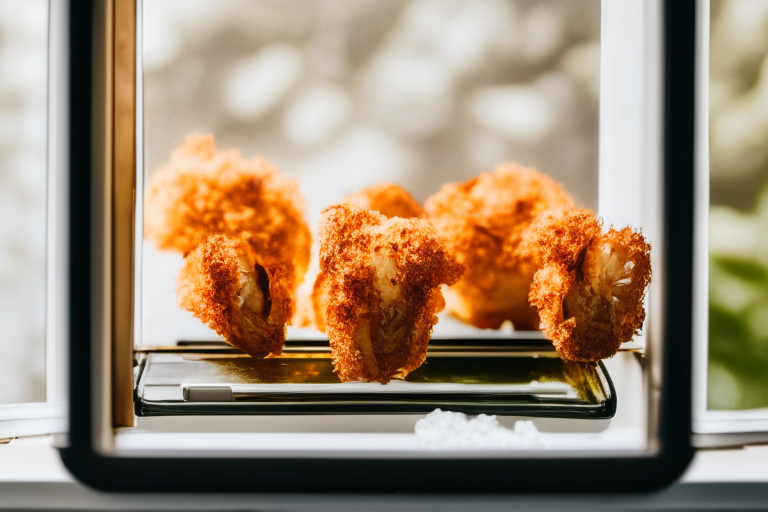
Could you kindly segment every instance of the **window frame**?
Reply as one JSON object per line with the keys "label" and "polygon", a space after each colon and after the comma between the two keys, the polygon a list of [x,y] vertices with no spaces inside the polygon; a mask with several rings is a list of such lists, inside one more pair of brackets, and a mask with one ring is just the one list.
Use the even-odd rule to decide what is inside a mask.
{"label": "window frame", "polygon": [[[556,491],[614,490],[651,490],[673,482],[687,466],[693,453],[690,443],[691,413],[691,321],[668,321],[663,325],[664,345],[660,376],[665,386],[659,391],[658,448],[655,454],[633,458],[621,454],[600,458],[557,458],[502,459],[456,458],[407,459],[273,458],[115,457],[104,454],[112,429],[98,412],[109,404],[99,386],[110,379],[104,377],[107,347],[102,338],[110,330],[104,326],[104,272],[105,254],[101,213],[106,211],[98,195],[104,188],[103,116],[99,109],[106,105],[97,75],[102,72],[104,28],[93,22],[103,19],[104,2],[83,1],[70,3],[70,56],[79,56],[70,61],[70,236],[70,282],[82,284],[69,289],[70,390],[69,445],[61,451],[64,463],[77,478],[96,488],[107,490],[225,491],[238,490],[279,492],[352,491],[470,492],[475,491],[553,491],[552,480],[559,482]],[[662,257],[666,267],[660,282],[665,294],[663,319],[691,318],[693,238],[693,161],[695,1],[666,0],[663,5],[664,209],[666,213]],[[373,469],[378,478],[369,478]]]}
{"label": "window frame", "polygon": [[695,204],[694,310],[693,417],[692,428],[695,446],[703,447],[731,446],[768,441],[768,408],[741,410],[711,410],[707,407],[709,351],[709,228],[710,194],[709,94],[710,72],[710,0],[698,0],[698,35],[697,40],[696,107],[697,117],[696,128],[695,171],[696,175]]}
{"label": "window frame", "polygon": [[67,318],[63,300],[67,285],[68,263],[66,257],[67,240],[65,235],[67,227],[66,219],[68,210],[65,168],[62,164],[63,153],[66,149],[66,117],[67,101],[66,90],[62,88],[66,77],[67,45],[66,24],[61,23],[66,13],[64,4],[48,1],[48,39],[47,50],[48,76],[47,80],[46,233],[46,400],[42,402],[32,402],[0,405],[0,439],[66,432],[66,383],[65,360],[67,351],[64,343]]}

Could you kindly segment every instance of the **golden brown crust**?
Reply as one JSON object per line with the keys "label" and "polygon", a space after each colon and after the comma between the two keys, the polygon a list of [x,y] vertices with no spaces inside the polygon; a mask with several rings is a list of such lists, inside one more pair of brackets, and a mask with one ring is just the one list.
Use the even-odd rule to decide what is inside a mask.
{"label": "golden brown crust", "polygon": [[628,341],[642,326],[645,316],[643,301],[651,276],[650,247],[641,234],[627,227],[602,234],[600,223],[591,211],[582,209],[542,218],[533,226],[530,246],[539,248],[542,264],[536,273],[530,289],[530,302],[539,312],[542,330],[550,338],[563,359],[577,361],[595,361],[615,355],[621,343]]}
{"label": "golden brown crust", "polygon": [[343,203],[358,208],[372,210],[376,211],[384,215],[388,218],[396,217],[409,218],[415,218],[423,216],[423,210],[420,204],[403,188],[397,185],[389,183],[381,183],[362,190],[346,198]]}
{"label": "golden brown crust", "polygon": [[425,210],[441,235],[451,241],[451,248],[467,269],[461,280],[449,290],[446,296],[449,311],[471,324],[481,328],[498,328],[504,320],[511,320],[516,329],[533,329],[540,325],[565,360],[594,361],[610,356],[641,327],[644,319],[643,298],[650,279],[650,246],[640,234],[628,228],[617,231],[612,229],[604,234],[596,216],[590,210],[576,210],[572,201],[559,185],[537,171],[512,164],[502,164],[494,171],[464,183],[447,185],[426,203]]}
{"label": "golden brown crust", "polygon": [[320,219],[320,272],[315,289],[315,300],[331,344],[334,368],[342,381],[376,381],[385,383],[394,378],[401,378],[420,366],[425,359],[427,346],[436,315],[445,306],[439,286],[456,282],[463,269],[450,255],[430,224],[420,219],[387,218],[376,212],[338,204],[325,209]]}
{"label": "golden brown crust", "polygon": [[486,173],[464,183],[446,185],[426,202],[425,207],[428,216],[440,235],[448,241],[458,260],[466,269],[462,279],[446,293],[447,308],[453,314],[472,325],[482,328],[499,328],[504,321],[511,320],[516,329],[529,330],[538,328],[537,314],[528,304],[528,290],[538,263],[538,256],[525,242],[530,226],[535,219],[547,212],[574,208],[574,203],[565,191],[551,179],[538,171],[512,163],[505,163],[497,166],[493,173]]}
{"label": "golden brown crust", "polygon": [[221,234],[246,240],[263,261],[265,267],[291,265],[295,274],[295,282],[301,282],[309,264],[311,238],[310,231],[304,219],[303,202],[297,182],[280,177],[275,167],[262,158],[244,159],[237,149],[216,151],[213,135],[190,135],[173,153],[170,161],[153,176],[147,190],[145,202],[145,237],[155,243],[160,249],[190,252],[212,234]]}
{"label": "golden brown crust", "polygon": [[[387,217],[418,218],[424,216],[422,206],[404,189],[397,185],[389,183],[381,183],[362,190],[344,199],[341,203],[358,208],[376,211]],[[307,276],[314,284],[310,288],[306,283],[297,290],[297,311],[293,320],[293,325],[301,327],[313,327],[325,333],[324,311],[325,295],[324,285],[326,281],[311,268],[317,264],[314,259]]]}
{"label": "golden brown crust", "polygon": [[255,358],[281,354],[286,334],[286,321],[293,314],[292,287],[293,276],[291,267],[275,265],[265,268],[264,263],[246,241],[221,235],[215,235],[208,238],[186,256],[178,281],[177,300],[180,307],[189,311],[225,339],[230,345],[242,349]]}

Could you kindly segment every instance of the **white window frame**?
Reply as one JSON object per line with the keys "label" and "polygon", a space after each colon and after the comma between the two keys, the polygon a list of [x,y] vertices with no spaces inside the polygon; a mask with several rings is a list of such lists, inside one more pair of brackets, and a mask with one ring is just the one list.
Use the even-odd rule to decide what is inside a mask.
{"label": "white window frame", "polygon": [[66,29],[68,2],[57,0],[48,4],[48,76],[47,145],[46,280],[46,401],[0,405],[0,439],[65,432],[66,426],[66,376],[67,290],[68,255],[67,206],[67,112],[68,98],[66,69],[68,33]]}

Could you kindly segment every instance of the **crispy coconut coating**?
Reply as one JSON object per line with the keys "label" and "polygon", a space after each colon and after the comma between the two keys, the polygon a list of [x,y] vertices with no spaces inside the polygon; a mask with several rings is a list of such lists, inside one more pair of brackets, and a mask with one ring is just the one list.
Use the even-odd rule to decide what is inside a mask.
{"label": "crispy coconut coating", "polygon": [[344,200],[344,203],[354,207],[377,211],[389,218],[395,217],[410,218],[422,217],[423,210],[420,204],[403,188],[397,185],[389,183],[381,183],[362,190]]}
{"label": "crispy coconut coating", "polygon": [[334,369],[342,381],[377,381],[385,384],[393,378],[402,378],[422,364],[426,358],[426,351],[432,328],[445,304],[440,289],[441,285],[455,283],[461,275],[462,267],[450,254],[429,223],[420,219],[388,218],[376,212],[343,205],[337,205],[324,209],[320,221],[320,272],[315,289],[324,305],[323,316],[333,355]]}
{"label": "crispy coconut coating", "polygon": [[641,234],[627,227],[602,233],[600,222],[590,210],[581,209],[541,218],[532,229],[531,246],[539,248],[543,265],[535,274],[530,291],[530,304],[537,308],[541,321],[541,328],[550,339],[563,359],[575,361],[594,361],[613,356],[623,342],[629,341],[642,326],[645,316],[643,301],[651,276],[650,246]]}
{"label": "crispy coconut coating", "polygon": [[231,345],[244,351],[254,357],[263,357],[281,354],[286,334],[286,321],[293,314],[292,287],[292,267],[275,265],[267,267],[246,241],[221,235],[212,235],[185,257],[184,266],[178,279],[177,301],[180,307],[189,311],[220,335]]}
{"label": "crispy coconut coating", "polygon": [[161,249],[179,251],[185,254],[191,251],[212,234],[221,234],[247,240],[264,263],[264,267],[291,265],[295,274],[295,282],[301,282],[309,264],[311,238],[310,231],[304,219],[304,206],[297,182],[281,178],[273,165],[260,157],[245,160],[237,149],[216,151],[213,135],[190,135],[172,155],[171,160],[152,177],[146,194],[145,207],[145,236]]}
{"label": "crispy coconut coating", "polygon": [[[397,185],[389,183],[382,183],[362,190],[344,199],[342,203],[358,208],[377,211],[387,217],[417,218],[424,216],[422,206],[403,188]],[[305,282],[297,291],[297,311],[293,320],[293,325],[304,327],[313,327],[323,332],[325,331],[324,319],[324,280],[317,278],[318,274],[317,261],[313,259],[306,277],[313,280],[314,285],[310,287]]]}
{"label": "crispy coconut coating", "polygon": [[470,324],[480,328],[498,328],[509,319],[517,330],[530,330],[539,328],[536,312],[528,303],[528,291],[538,264],[538,255],[525,241],[533,220],[548,212],[574,208],[573,200],[557,183],[538,171],[512,163],[498,164],[493,172],[483,174],[464,183],[446,185],[426,202],[425,207],[428,216],[440,235],[448,241],[459,262],[465,266],[465,273],[459,282],[446,292],[447,311]]}

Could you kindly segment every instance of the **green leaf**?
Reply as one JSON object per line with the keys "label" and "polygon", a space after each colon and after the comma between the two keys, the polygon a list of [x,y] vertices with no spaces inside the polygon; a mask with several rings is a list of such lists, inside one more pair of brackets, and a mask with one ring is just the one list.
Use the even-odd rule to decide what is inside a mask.
{"label": "green leaf", "polygon": [[716,265],[726,272],[736,277],[756,284],[760,282],[768,282],[768,269],[761,262],[757,260],[728,256],[711,257],[712,264]]}

